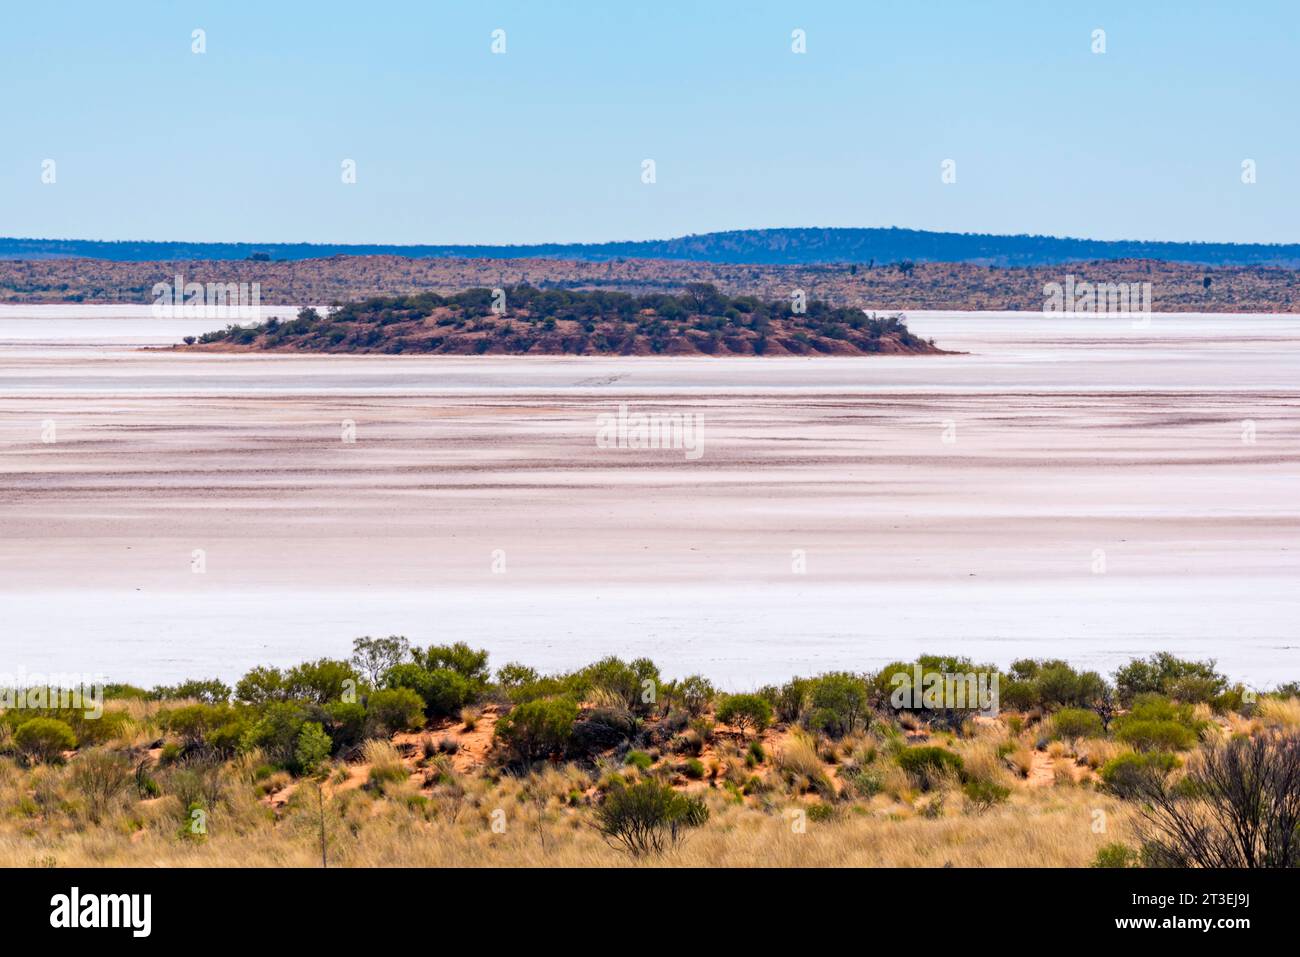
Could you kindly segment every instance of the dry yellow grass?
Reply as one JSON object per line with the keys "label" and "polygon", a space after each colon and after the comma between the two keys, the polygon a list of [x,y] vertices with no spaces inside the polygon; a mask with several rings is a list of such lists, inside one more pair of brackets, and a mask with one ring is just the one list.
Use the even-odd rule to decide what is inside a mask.
{"label": "dry yellow grass", "polygon": [[1021,778],[1027,778],[1032,770],[1034,762],[1034,753],[1031,748],[1021,745],[1007,755],[1007,761],[1014,772]]}
{"label": "dry yellow grass", "polygon": [[[329,863],[338,866],[525,866],[552,867],[666,864],[697,867],[730,866],[1085,866],[1105,842],[1130,839],[1128,810],[1113,800],[1087,791],[1017,793],[1011,802],[982,815],[902,816],[872,811],[843,813],[829,821],[804,820],[802,833],[792,826],[794,802],[767,812],[728,803],[718,792],[709,792],[711,819],[677,850],[661,857],[636,861],[608,847],[587,822],[586,811],[550,799],[539,813],[536,803],[516,797],[527,783],[504,780],[500,787],[476,788],[464,799],[465,811],[455,821],[438,801],[414,802],[352,790],[329,798],[325,809]],[[314,794],[290,802],[278,821],[256,802],[211,814],[209,836],[198,842],[176,837],[177,808],[159,800],[132,815],[133,829],[4,828],[0,835],[0,866],[25,866],[42,862],[66,866],[320,866],[318,819]],[[1093,834],[1094,812],[1105,810],[1109,833]],[[558,789],[559,779],[539,785],[546,791]],[[491,827],[495,819],[505,824],[499,833]]]}
{"label": "dry yellow grass", "polygon": [[1285,699],[1270,697],[1265,697],[1258,700],[1257,714],[1260,724],[1268,728],[1291,729],[1300,728],[1300,698],[1292,697]]}
{"label": "dry yellow grass", "polygon": [[1109,761],[1132,749],[1117,742],[1103,739],[1089,738],[1080,740],[1076,745],[1076,753],[1079,759],[1090,769],[1096,771]]}
{"label": "dry yellow grass", "polygon": [[959,750],[964,763],[964,769],[969,779],[1006,785],[1010,776],[1004,762],[999,756],[997,751],[1000,741],[982,735]]}

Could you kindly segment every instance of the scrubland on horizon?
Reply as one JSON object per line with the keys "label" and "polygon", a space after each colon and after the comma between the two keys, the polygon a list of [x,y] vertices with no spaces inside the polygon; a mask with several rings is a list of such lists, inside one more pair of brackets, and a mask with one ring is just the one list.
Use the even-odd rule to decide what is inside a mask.
{"label": "scrubland on horizon", "polygon": [[786,301],[794,288],[834,306],[881,310],[985,310],[1042,311],[1045,284],[1063,282],[1068,274],[1097,283],[1151,282],[1153,312],[1300,312],[1300,270],[1278,266],[1204,266],[1147,259],[1096,260],[1027,267],[899,260],[800,265],[713,263],[628,258],[594,262],[547,259],[407,258],[396,256],[335,256],[330,258],[282,261],[246,260],[185,260],[158,262],[124,262],[90,259],[0,260],[0,303],[150,303],[155,283],[171,283],[180,274],[188,283],[259,283],[263,303],[320,305],[372,297],[435,293],[446,296],[476,287],[534,286],[544,289],[602,290],[644,294],[678,292],[689,283],[711,283],[726,295]]}

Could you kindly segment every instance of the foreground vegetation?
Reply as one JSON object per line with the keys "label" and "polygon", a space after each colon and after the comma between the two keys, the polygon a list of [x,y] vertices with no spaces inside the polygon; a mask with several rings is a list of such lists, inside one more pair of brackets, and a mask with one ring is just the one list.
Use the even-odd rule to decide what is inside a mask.
{"label": "foreground vegetation", "polygon": [[608,658],[570,673],[543,675],[515,662],[491,671],[487,654],[461,644],[415,648],[398,636],[358,639],[348,660],[323,659],[286,669],[255,667],[231,687],[212,679],[150,689],[111,685],[100,718],[46,695],[0,713],[0,865],[582,865],[647,862],[686,865],[792,865],[1297,866],[1300,855],[1300,699],[1294,684],[1258,694],[1228,681],[1212,664],[1159,655],[1131,662],[1108,679],[1058,661],[1021,660],[998,675],[1002,710],[995,716],[977,713],[973,702],[899,700],[917,674],[975,674],[994,670],[961,658],[926,656],[869,673],[832,673],[738,694],[722,694],[700,675],[670,680],[649,660]]}
{"label": "foreground vegetation", "polygon": [[899,315],[879,319],[858,309],[834,308],[821,301],[802,302],[795,313],[790,302],[765,301],[752,296],[727,296],[708,284],[696,283],[677,294],[632,295],[620,292],[579,292],[515,286],[495,291],[480,287],[445,297],[433,292],[339,304],[324,314],[304,307],[293,321],[273,319],[258,325],[232,326],[185,340],[186,346],[356,353],[646,355],[659,354],[752,355],[796,355],[936,352],[933,345],[910,334]]}

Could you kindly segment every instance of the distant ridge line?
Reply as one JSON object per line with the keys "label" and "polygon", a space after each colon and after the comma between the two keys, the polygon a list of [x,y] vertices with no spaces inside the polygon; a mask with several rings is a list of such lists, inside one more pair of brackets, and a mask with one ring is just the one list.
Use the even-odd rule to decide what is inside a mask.
{"label": "distant ridge line", "polygon": [[0,238],[0,260],[86,258],[126,262],[204,260],[244,260],[254,256],[289,261],[345,255],[389,255],[413,258],[548,258],[593,262],[617,259],[655,259],[725,264],[806,265],[841,263],[944,262],[1019,267],[1114,259],[1144,259],[1211,266],[1253,266],[1300,267],[1300,244],[1257,244],[1083,239],[1064,237],[940,232],[893,228],[781,228],[716,232],[659,240],[596,243],[499,245],[423,245],[113,241],[62,239]]}

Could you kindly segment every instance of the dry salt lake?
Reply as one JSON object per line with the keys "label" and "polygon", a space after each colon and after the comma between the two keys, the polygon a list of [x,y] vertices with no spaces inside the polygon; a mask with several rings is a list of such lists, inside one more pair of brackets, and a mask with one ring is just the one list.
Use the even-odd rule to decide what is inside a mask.
{"label": "dry salt lake", "polygon": [[[909,313],[910,328],[962,356],[813,359],[503,358],[177,354],[144,350],[223,323],[150,318],[148,306],[0,306],[0,670],[94,673],[144,684],[211,675],[232,679],[252,665],[345,655],[355,635],[401,633],[417,643],[461,640],[545,669],[574,666],[608,653],[653,656],[670,675],[702,671],[732,689],[832,668],[861,670],[924,651],[951,651],[1004,665],[1017,656],[1060,657],[1107,672],[1129,657],[1161,650],[1216,659],[1227,673],[1262,687],[1300,676],[1300,316],[1154,316],[1145,329],[1128,319],[1046,318],[1038,314]],[[694,461],[671,449],[598,448],[596,421],[622,404],[646,412],[702,414],[705,453]]]}

